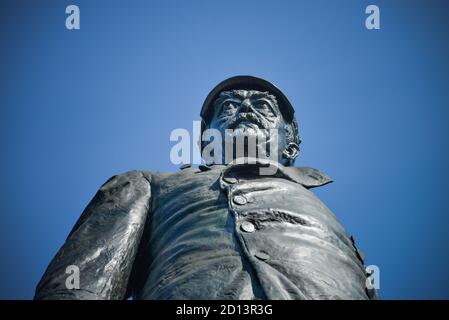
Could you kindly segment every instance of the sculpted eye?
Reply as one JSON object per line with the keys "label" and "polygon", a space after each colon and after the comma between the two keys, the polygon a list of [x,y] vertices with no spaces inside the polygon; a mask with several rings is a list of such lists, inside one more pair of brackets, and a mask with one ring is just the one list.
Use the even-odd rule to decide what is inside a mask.
{"label": "sculpted eye", "polygon": [[235,105],[232,102],[228,101],[229,102],[225,102],[222,108],[221,115],[220,115],[221,117],[228,116],[234,113],[236,109]]}
{"label": "sculpted eye", "polygon": [[263,114],[264,115],[269,115],[273,114],[272,108],[264,101],[261,101],[257,103],[256,106],[257,111]]}

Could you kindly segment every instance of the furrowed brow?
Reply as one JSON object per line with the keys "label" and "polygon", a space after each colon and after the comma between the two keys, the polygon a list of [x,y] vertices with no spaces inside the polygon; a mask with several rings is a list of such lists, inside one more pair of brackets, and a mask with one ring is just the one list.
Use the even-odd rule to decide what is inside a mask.
{"label": "furrowed brow", "polygon": [[220,114],[222,111],[224,104],[227,102],[241,103],[241,99],[237,98],[239,97],[231,96],[227,96],[223,97],[219,97],[215,102],[214,107],[215,110],[214,111],[215,115]]}

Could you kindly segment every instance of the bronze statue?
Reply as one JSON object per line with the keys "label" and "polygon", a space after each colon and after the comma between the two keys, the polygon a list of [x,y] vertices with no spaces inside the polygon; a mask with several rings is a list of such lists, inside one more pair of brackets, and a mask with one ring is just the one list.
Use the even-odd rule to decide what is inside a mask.
{"label": "bronze statue", "polygon": [[[235,155],[230,161],[214,162],[196,168],[186,165],[179,172],[171,173],[132,171],[112,177],[103,185],[84,211],[65,242],[48,267],[36,290],[36,299],[125,299],[131,296],[135,299],[372,299],[377,297],[376,292],[366,289],[366,274],[362,258],[354,244],[334,215],[309,189],[330,183],[331,179],[319,170],[292,166],[298,154],[300,141],[293,108],[282,92],[270,83],[262,79],[248,76],[237,76],[224,81],[212,90],[204,103],[201,113],[203,121],[202,130],[215,129],[226,135],[226,129],[232,129],[234,138],[240,135],[262,137],[271,144],[270,128],[279,131],[277,144],[270,145],[269,152],[276,155],[276,161],[258,156],[251,162],[240,163]],[[78,266],[80,271],[80,289],[68,289],[66,285],[66,268],[70,265]],[[261,168],[275,167],[273,175],[261,175]]]}

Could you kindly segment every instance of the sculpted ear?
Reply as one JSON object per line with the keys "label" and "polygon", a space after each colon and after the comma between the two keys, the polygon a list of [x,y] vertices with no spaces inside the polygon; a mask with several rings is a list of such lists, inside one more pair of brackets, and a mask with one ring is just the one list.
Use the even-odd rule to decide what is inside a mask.
{"label": "sculpted ear", "polygon": [[296,158],[299,154],[300,148],[299,146],[301,142],[298,132],[298,126],[295,118],[293,118],[292,122],[284,125],[286,140],[288,143],[283,151],[282,155],[282,159],[285,161],[287,166],[292,166]]}
{"label": "sculpted ear", "polygon": [[299,146],[298,144],[294,142],[289,142],[283,152],[282,157],[287,160],[288,164],[289,165],[293,165],[294,162],[296,158],[299,154]]}

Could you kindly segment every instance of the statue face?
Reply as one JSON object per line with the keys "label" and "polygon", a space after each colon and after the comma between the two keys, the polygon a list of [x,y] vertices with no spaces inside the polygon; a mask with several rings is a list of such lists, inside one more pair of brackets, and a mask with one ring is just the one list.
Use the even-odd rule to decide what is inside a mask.
{"label": "statue face", "polygon": [[[281,113],[275,97],[266,92],[251,90],[233,90],[221,92],[214,104],[214,113],[209,128],[215,129],[219,130],[223,138],[230,133],[225,131],[231,128],[233,137],[243,136],[253,136],[256,140],[258,145],[261,141],[269,143],[269,153],[275,152],[278,156],[277,161],[281,161],[282,153],[286,146],[285,131],[286,123]],[[274,139],[269,129],[276,129],[278,137]],[[277,144],[273,142],[277,140]]]}

